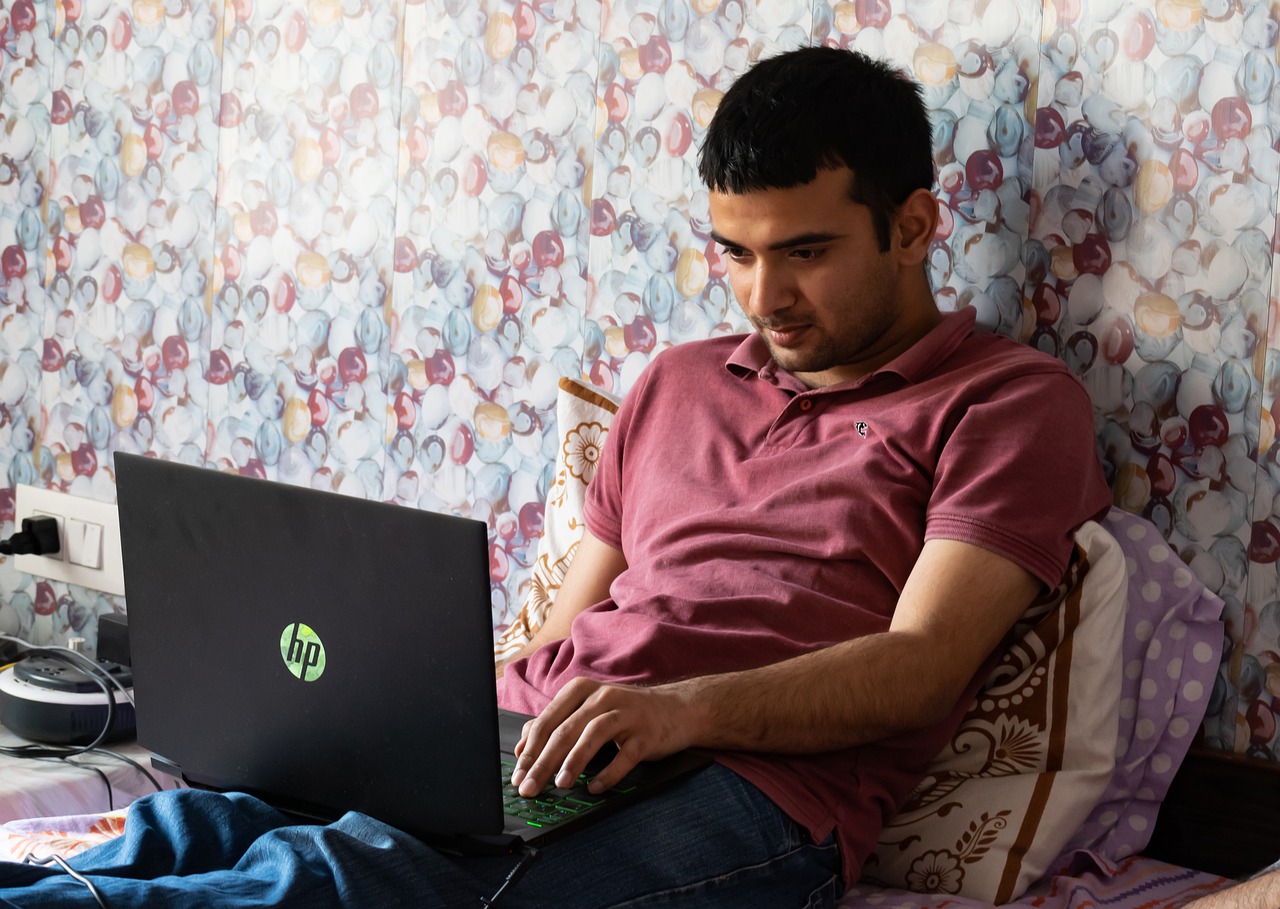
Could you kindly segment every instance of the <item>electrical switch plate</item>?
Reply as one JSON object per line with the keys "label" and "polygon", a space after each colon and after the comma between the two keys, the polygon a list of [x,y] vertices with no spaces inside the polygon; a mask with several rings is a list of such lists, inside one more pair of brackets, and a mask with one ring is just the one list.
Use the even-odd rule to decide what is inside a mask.
{"label": "electrical switch plate", "polygon": [[[118,595],[125,594],[117,505],[37,487],[18,485],[16,491],[14,527],[20,529],[23,518],[46,516],[58,519],[61,548],[59,553],[51,555],[14,555],[16,569],[20,571]],[[82,562],[96,562],[102,567],[94,568]]]}

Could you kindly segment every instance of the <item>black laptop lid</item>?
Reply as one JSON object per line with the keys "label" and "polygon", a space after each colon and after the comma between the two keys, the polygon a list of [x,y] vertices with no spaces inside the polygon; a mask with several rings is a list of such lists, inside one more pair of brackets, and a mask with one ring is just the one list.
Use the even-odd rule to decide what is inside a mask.
{"label": "black laptop lid", "polygon": [[423,834],[490,833],[501,829],[496,705],[486,529],[482,522],[119,453],[115,465],[140,744],[178,765],[195,784],[254,793],[275,804],[334,817],[356,809],[407,831]]}

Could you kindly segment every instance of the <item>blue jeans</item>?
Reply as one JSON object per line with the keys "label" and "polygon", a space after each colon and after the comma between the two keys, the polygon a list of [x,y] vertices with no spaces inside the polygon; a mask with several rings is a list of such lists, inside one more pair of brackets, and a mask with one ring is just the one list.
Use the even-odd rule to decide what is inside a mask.
{"label": "blue jeans", "polygon": [[[254,798],[186,790],[161,793],[139,801],[130,810],[124,836],[72,858],[71,866],[95,884],[110,909],[278,906],[371,909],[383,906],[482,907],[518,863],[516,856],[448,856],[424,846],[419,840],[355,812],[328,826],[299,826]],[[729,907],[733,909],[834,906],[842,892],[839,849],[831,838],[817,845],[768,799],[728,770],[714,765],[686,781],[542,849],[500,897],[500,909],[524,907]],[[0,863],[0,905],[23,907],[98,907],[88,888],[57,868]]]}

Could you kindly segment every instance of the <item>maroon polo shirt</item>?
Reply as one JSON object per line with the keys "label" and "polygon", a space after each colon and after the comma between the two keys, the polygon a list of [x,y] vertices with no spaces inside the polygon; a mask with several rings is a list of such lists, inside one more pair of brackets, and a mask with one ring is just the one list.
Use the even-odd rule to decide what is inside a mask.
{"label": "maroon polo shirt", "polygon": [[[1092,408],[1085,390],[1059,361],[1008,339],[975,331],[973,310],[951,314],[921,341],[880,370],[847,384],[812,390],[775,365],[758,336],[721,338],[675,346],[656,357],[627,396],[614,422],[584,510],[592,534],[624,552],[629,566],[613,583],[609,599],[579,614],[569,636],[509,668],[499,692],[502,705],[536,714],[569,679],[580,676],[625,683],[650,683],[761,666],[888,628],[895,604],[926,539],[961,540],[995,551],[1027,569],[1048,586],[1056,585],[1067,565],[1076,526],[1105,512],[1111,500],[1095,454]],[[835,830],[842,852],[846,885],[854,881],[880,830],[948,739],[973,696],[970,692],[943,723],[871,745],[815,755],[722,754],[717,759],[749,780],[820,841]]]}

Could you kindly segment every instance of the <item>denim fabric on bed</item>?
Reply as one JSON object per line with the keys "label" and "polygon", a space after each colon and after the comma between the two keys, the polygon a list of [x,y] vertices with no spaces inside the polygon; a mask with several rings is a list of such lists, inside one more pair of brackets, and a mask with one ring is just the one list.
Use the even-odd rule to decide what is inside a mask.
{"label": "denim fabric on bed", "polygon": [[[355,812],[328,826],[298,825],[251,797],[185,790],[149,796],[131,806],[123,836],[71,858],[71,866],[98,887],[111,909],[230,909],[276,905],[289,907],[363,909],[387,906],[477,907],[494,893],[517,861],[512,856],[450,858],[423,845],[419,840]],[[714,765],[685,782],[543,849],[500,903],[504,909],[566,904],[578,907],[650,904],[733,909],[767,909],[799,901],[814,908],[834,906],[842,892],[839,853],[833,841],[816,844],[765,797],[728,770]],[[88,889],[59,869],[0,862],[0,906],[33,909],[98,906]]]}

